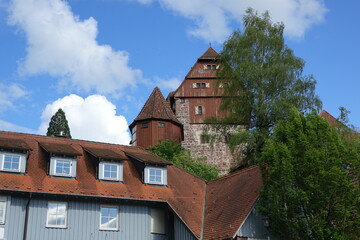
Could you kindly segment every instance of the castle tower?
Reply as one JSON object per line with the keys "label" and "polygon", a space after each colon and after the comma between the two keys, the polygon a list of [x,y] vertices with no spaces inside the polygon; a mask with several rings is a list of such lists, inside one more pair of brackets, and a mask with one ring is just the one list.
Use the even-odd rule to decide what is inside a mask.
{"label": "castle tower", "polygon": [[209,135],[214,135],[215,133],[206,134],[205,130],[207,125],[204,120],[210,117],[220,118],[224,116],[224,112],[220,111],[220,107],[223,93],[222,89],[217,87],[216,75],[216,71],[219,67],[216,61],[218,54],[212,47],[209,47],[202,56],[199,57],[179,87],[174,92],[170,93],[167,100],[171,103],[171,106],[178,120],[183,124],[184,138],[181,144],[186,149],[190,150],[192,157],[199,157],[204,158],[207,163],[217,166],[222,173],[227,173],[230,167],[236,165],[236,163],[226,142],[226,136],[215,136],[215,142],[211,143]]}
{"label": "castle tower", "polygon": [[180,143],[183,137],[182,132],[182,124],[176,117],[172,111],[168,102],[164,98],[161,92],[158,87],[155,87],[153,91],[140,112],[133,122],[129,126],[132,136],[131,145],[138,146],[145,148],[158,144],[160,140],[167,139],[171,139],[178,143]]}

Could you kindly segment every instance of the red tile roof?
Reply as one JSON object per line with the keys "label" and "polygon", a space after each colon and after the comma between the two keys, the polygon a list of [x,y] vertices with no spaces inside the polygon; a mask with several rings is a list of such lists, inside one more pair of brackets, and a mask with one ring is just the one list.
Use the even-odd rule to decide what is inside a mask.
{"label": "red tile roof", "polygon": [[133,123],[131,124],[130,125],[130,129],[134,123],[138,121],[145,120],[158,119],[171,121],[176,123],[180,125],[182,125],[182,124],[176,117],[172,110],[171,110],[169,102],[166,101],[158,87],[155,87],[139,114],[135,119]]}
{"label": "red tile roof", "polygon": [[331,126],[342,124],[340,121],[339,121],[329,113],[325,110],[322,110],[322,113],[321,111],[320,116],[326,119]]}
{"label": "red tile roof", "polygon": [[1,137],[0,140],[0,148],[14,150],[19,150],[23,151],[30,150],[29,146],[26,143],[26,142],[21,139],[17,139],[5,138]]}
{"label": "red tile roof", "polygon": [[40,142],[40,146],[46,151],[49,153],[54,154],[68,155],[73,156],[77,156],[81,155],[80,151],[78,151],[75,149],[69,144],[56,143],[46,142]]}
{"label": "red tile roof", "polygon": [[254,206],[258,198],[260,189],[262,188],[262,181],[260,169],[258,166],[253,166],[248,168],[224,177],[212,181],[207,184],[206,197],[206,211],[205,218],[204,239],[221,239],[233,237],[236,233]]}
{"label": "red tile roof", "polygon": [[209,47],[201,57],[199,57],[197,61],[186,76],[185,79],[190,79],[199,78],[204,79],[209,78],[207,79],[212,79],[216,78],[216,70],[210,69],[211,70],[205,69],[204,70],[204,65],[209,65],[215,64],[216,56],[220,55],[211,47]]}
{"label": "red tile roof", "polygon": [[[167,187],[152,186],[143,184],[141,175],[135,166],[134,158],[148,164],[168,164],[166,161],[141,148],[128,146],[45,136],[0,131],[0,138],[18,142],[23,141],[30,149],[27,160],[27,172],[23,175],[0,172],[0,190],[14,191],[33,192],[44,194],[54,194],[84,197],[111,197],[111,198],[166,202],[178,216],[199,239],[204,232],[204,240],[231,238],[244,221],[258,198],[258,192],[261,187],[260,169],[256,166],[207,183],[201,179],[173,165],[166,165],[168,174],[167,181]],[[82,154],[77,157],[77,171],[75,179],[48,177],[48,164],[51,156],[46,152],[69,152],[76,153]],[[89,152],[96,157],[120,157],[123,161],[123,184],[99,181],[96,175],[96,166],[83,151]],[[47,150],[40,146],[39,142],[44,146]]]}

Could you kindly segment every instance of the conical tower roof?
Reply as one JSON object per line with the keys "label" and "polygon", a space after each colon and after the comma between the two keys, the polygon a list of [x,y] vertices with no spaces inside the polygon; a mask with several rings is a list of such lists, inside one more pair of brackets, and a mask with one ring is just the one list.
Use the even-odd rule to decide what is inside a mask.
{"label": "conical tower roof", "polygon": [[180,121],[178,120],[173,112],[170,107],[170,104],[166,101],[158,87],[155,87],[142,109],[134,121],[130,126],[132,126],[135,122],[145,120],[158,119],[172,121],[180,125],[182,125]]}

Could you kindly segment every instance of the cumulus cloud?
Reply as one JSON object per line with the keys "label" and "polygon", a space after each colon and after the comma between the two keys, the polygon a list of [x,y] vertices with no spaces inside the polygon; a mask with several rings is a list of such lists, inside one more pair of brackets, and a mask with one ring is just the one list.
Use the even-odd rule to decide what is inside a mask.
{"label": "cumulus cloud", "polygon": [[142,78],[142,71],[129,67],[129,54],[125,51],[116,51],[107,45],[99,45],[96,40],[98,32],[96,19],[92,18],[81,20],[73,14],[69,6],[65,1],[59,0],[27,0],[26,3],[22,0],[12,0],[9,9],[9,24],[16,26],[26,35],[27,45],[27,56],[23,59],[20,70],[23,74],[33,75],[36,74],[47,74],[61,79],[60,86],[67,89],[71,88],[80,91],[88,91],[95,90],[100,93],[117,93],[126,87],[135,85],[138,80]]}
{"label": "cumulus cloud", "polygon": [[285,34],[291,37],[297,38],[301,38],[308,29],[315,24],[322,22],[327,11],[323,0],[218,0],[216,1],[202,0],[133,0],[144,4],[148,4],[152,2],[157,1],[166,9],[171,11],[176,14],[194,21],[195,26],[187,31],[190,35],[201,38],[207,41],[222,43],[232,32],[231,24],[236,24],[238,29],[246,8],[250,7],[262,13],[268,10],[274,22],[283,22],[285,25]]}
{"label": "cumulus cloud", "polygon": [[128,125],[124,116],[116,115],[116,106],[107,100],[106,97],[99,95],[93,95],[89,96],[85,99],[75,94],[71,94],[55,101],[47,105],[44,110],[41,117],[41,124],[39,128],[39,133],[45,135],[51,118],[60,107],[64,110],[70,129],[72,138],[112,143],[123,144],[127,145],[130,141],[130,137],[128,131]]}
{"label": "cumulus cloud", "polygon": [[0,83],[0,112],[16,107],[14,103],[16,101],[29,95],[29,92],[25,90],[23,86],[19,84],[15,84],[6,85],[2,83]]}

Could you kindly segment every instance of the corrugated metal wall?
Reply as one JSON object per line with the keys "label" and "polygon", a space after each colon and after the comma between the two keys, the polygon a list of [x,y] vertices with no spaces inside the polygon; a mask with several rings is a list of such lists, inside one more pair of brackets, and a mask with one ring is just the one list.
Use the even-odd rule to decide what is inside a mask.
{"label": "corrugated metal wall", "polygon": [[260,215],[256,213],[256,208],[254,208],[251,212],[247,219],[246,219],[244,223],[237,233],[237,236],[247,237],[251,238],[260,239],[267,239],[269,235],[264,223],[263,216]]}
{"label": "corrugated metal wall", "polygon": [[179,218],[175,217],[174,222],[174,230],[175,240],[196,240],[199,239],[195,237],[184,224]]}
{"label": "corrugated metal wall", "polygon": [[[148,205],[134,204],[119,204],[119,231],[109,231],[99,230],[100,214],[100,205],[105,203],[84,201],[67,201],[67,229],[53,228],[46,228],[46,221],[48,200],[42,199],[32,199],[30,202],[30,208],[28,217],[27,240],[116,240],[120,239],[133,240],[172,240],[170,236],[158,234],[154,234],[150,233],[151,209]],[[23,240],[23,236],[25,217],[27,198],[9,197],[6,212],[6,220],[5,225],[0,226],[5,228],[5,234],[4,236],[6,240]],[[175,240],[195,240],[197,239],[181,221],[175,215],[174,220],[174,236]],[[114,206],[114,203],[109,204]]]}
{"label": "corrugated metal wall", "polygon": [[6,214],[5,221],[5,225],[1,225],[1,227],[5,227],[4,235],[4,239],[9,240],[22,240],[23,238],[24,221],[25,217],[25,208],[27,201],[27,199],[21,198],[14,198],[9,196],[7,197]]}

